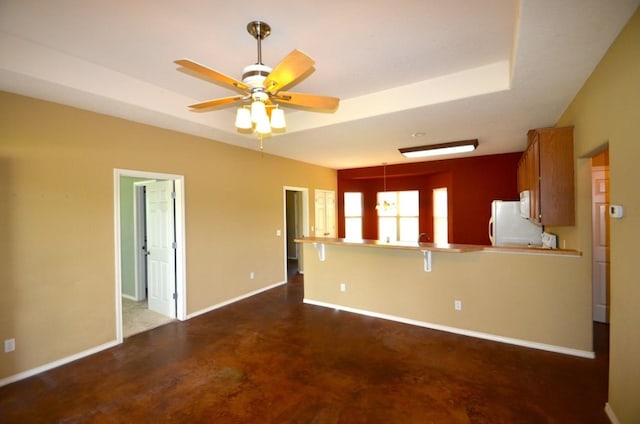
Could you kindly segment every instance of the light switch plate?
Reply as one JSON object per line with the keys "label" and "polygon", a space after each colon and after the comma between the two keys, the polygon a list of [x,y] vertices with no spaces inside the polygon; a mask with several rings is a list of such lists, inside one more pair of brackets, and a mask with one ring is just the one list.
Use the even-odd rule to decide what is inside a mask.
{"label": "light switch plate", "polygon": [[613,204],[609,206],[609,214],[611,218],[622,218],[624,214],[624,210],[622,205],[613,205]]}

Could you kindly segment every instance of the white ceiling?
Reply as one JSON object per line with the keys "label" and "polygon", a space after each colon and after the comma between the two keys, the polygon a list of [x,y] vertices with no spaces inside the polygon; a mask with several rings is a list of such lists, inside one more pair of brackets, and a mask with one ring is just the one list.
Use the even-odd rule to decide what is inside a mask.
{"label": "white ceiling", "polygon": [[[337,169],[407,162],[397,148],[474,138],[479,139],[480,147],[471,156],[524,150],[527,129],[554,125],[639,4],[640,0],[371,0],[364,2],[329,0],[314,2],[284,0],[228,2],[212,0],[0,0],[0,89],[128,119],[253,149],[260,148],[256,136],[240,134],[234,128],[234,106],[203,113],[189,111],[186,105],[238,93],[178,71],[174,59],[189,58],[240,80],[243,67],[256,61],[256,40],[245,30],[248,22],[259,19],[271,25],[272,33],[262,44],[263,63],[273,67],[293,49],[300,49],[316,60],[315,72],[290,90],[339,97],[342,101],[335,114],[286,109],[288,132],[264,140],[265,152]],[[411,137],[416,132],[424,133],[424,137]]]}

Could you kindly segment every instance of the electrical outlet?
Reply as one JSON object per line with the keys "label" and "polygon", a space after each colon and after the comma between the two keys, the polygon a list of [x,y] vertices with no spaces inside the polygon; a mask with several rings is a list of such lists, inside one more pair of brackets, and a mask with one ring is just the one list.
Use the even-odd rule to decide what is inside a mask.
{"label": "electrical outlet", "polygon": [[457,311],[461,311],[462,309],[462,301],[460,300],[455,300],[454,303],[454,309]]}
{"label": "electrical outlet", "polygon": [[9,339],[4,340],[4,352],[6,353],[11,352],[15,350],[15,339],[13,338]]}
{"label": "electrical outlet", "polygon": [[346,292],[346,285],[345,283],[341,283],[340,286],[340,291],[342,292]]}
{"label": "electrical outlet", "polygon": [[250,272],[250,276],[249,276],[252,281],[255,277],[255,276],[254,272]]}

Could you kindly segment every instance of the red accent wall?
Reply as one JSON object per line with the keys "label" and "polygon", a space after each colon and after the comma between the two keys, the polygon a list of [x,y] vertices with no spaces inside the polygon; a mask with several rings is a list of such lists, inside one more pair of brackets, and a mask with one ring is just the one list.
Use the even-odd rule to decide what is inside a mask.
{"label": "red accent wall", "polygon": [[[390,165],[386,165],[386,191],[420,190],[420,231],[433,235],[432,202],[432,192],[434,188],[446,187],[448,191],[449,215],[449,243],[456,243],[490,245],[488,234],[488,221],[490,217],[490,205],[492,200],[518,200],[517,183],[517,164],[522,152],[446,160]],[[377,239],[376,193],[384,190],[383,166],[338,170],[338,237],[344,237],[344,192],[363,192],[363,239]]]}

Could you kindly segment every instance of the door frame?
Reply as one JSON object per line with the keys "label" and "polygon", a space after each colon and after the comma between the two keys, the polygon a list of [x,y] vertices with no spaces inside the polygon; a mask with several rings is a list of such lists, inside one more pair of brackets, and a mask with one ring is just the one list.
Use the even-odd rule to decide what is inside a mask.
{"label": "door frame", "polygon": [[[288,281],[287,266],[288,266],[287,247],[287,198],[287,191],[292,191],[301,193],[301,221],[302,237],[307,237],[309,234],[309,189],[305,187],[283,186],[283,227],[284,231],[283,244],[284,270],[284,282]],[[300,250],[300,254],[298,261],[299,272],[304,273],[302,257],[302,250]]]}
{"label": "door frame", "polygon": [[178,320],[186,320],[186,296],[187,292],[186,281],[186,257],[185,222],[184,176],[180,175],[133,170],[114,168],[114,220],[115,274],[115,310],[116,336],[118,344],[123,342],[122,305],[121,296],[122,285],[121,270],[121,249],[122,251],[120,232],[120,177],[129,177],[162,180],[173,180],[176,194],[175,201],[175,231],[177,248],[176,249],[176,291],[177,295],[176,316]]}

